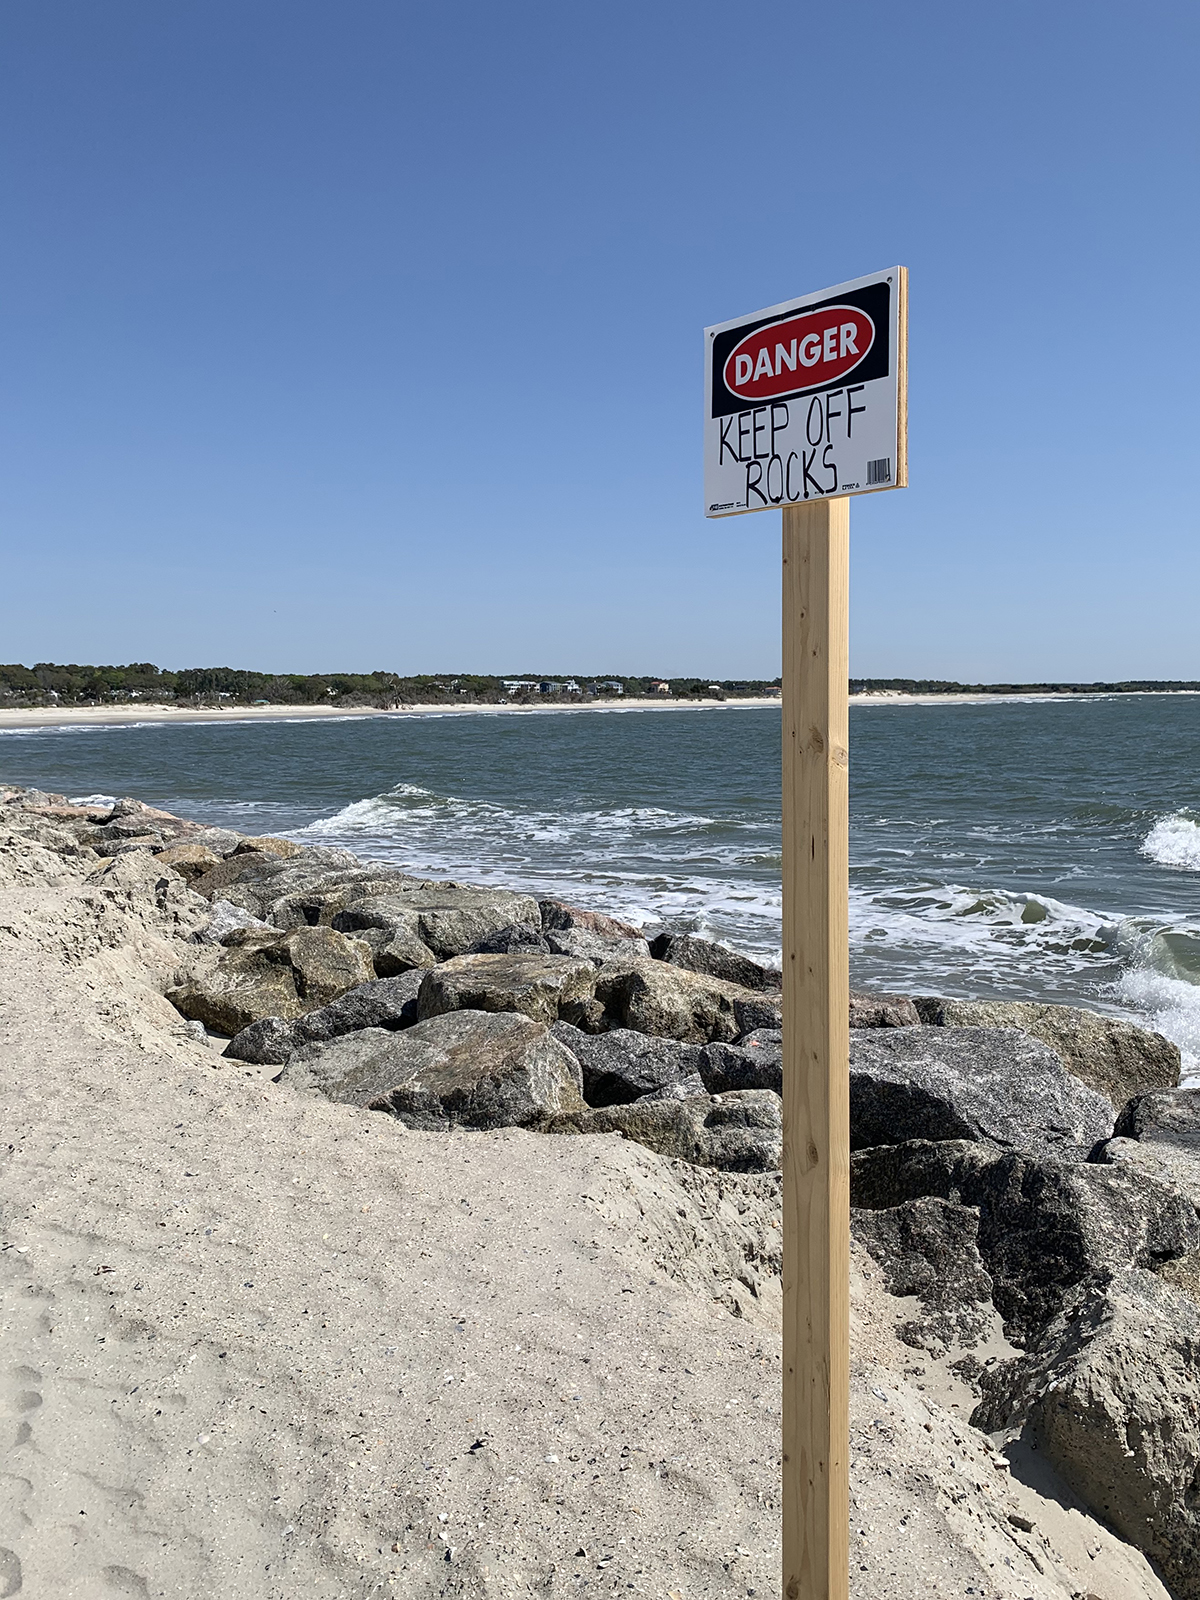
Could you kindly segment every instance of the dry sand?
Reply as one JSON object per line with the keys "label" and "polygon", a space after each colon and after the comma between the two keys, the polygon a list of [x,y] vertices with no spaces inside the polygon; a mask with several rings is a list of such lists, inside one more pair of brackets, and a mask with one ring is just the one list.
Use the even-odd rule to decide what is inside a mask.
{"label": "dry sand", "polygon": [[15,729],[67,726],[115,726],[157,722],[188,723],[299,720],[303,721],[424,716],[503,715],[542,715],[558,713],[757,708],[781,703],[778,696],[720,701],[713,699],[630,698],[567,704],[527,705],[407,705],[388,712],[371,707],[350,709],[318,705],[259,705],[198,709],[148,703],[81,707],[0,709],[0,728]]}
{"label": "dry sand", "polygon": [[[183,1600],[648,1594],[667,1600],[778,1595],[779,1302],[774,1178],[724,1178],[667,1161],[610,1136],[552,1140],[525,1133],[429,1135],[277,1086],[199,1042],[160,996],[208,908],[145,855],[125,856],[94,882],[90,863],[57,855],[52,824],[0,828],[0,1474],[0,1595],[72,1600],[171,1596]],[[852,1592],[857,1600],[913,1600],[970,1594],[995,1600],[1166,1600],[1144,1561],[1087,1517],[1017,1482],[1000,1455],[962,1420],[970,1401],[894,1337],[909,1305],[879,1291],[864,1257],[856,1266]]]}

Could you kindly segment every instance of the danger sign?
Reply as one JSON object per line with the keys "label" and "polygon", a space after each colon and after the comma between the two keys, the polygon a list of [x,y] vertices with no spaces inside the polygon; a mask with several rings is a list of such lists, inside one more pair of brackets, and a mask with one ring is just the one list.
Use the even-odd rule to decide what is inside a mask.
{"label": "danger sign", "polygon": [[731,515],[809,500],[901,487],[906,484],[906,271],[898,267],[766,309],[705,330],[705,515]]}

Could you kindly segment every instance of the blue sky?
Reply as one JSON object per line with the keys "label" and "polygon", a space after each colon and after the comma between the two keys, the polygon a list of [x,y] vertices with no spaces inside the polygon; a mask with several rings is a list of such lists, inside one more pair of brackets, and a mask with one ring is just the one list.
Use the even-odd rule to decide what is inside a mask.
{"label": "blue sky", "polygon": [[376,0],[10,1],[0,14],[0,538],[0,659],[237,664],[277,670],[560,670],[769,675],[778,671],[779,514],[706,522],[701,509],[702,326],[898,262],[910,268],[910,489],[857,499],[853,507],[852,671],[975,679],[1200,677],[1197,346],[1197,9],[1183,4],[624,4],[407,5]]}

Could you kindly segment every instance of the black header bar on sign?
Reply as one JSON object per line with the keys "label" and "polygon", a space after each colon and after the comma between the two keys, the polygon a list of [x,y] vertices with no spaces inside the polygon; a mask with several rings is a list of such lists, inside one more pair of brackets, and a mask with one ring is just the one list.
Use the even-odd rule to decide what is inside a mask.
{"label": "black header bar on sign", "polygon": [[[727,358],[736,345],[759,328],[829,306],[848,305],[864,311],[875,324],[875,339],[867,358],[853,369],[852,381],[857,384],[888,376],[891,323],[890,310],[891,284],[881,281],[856,290],[831,296],[823,300],[741,324],[716,334],[713,340],[712,367],[711,417],[715,418],[745,411],[763,403],[732,393],[724,383],[723,374]],[[805,395],[845,387],[844,378],[807,385],[770,397],[775,401],[783,401]]]}

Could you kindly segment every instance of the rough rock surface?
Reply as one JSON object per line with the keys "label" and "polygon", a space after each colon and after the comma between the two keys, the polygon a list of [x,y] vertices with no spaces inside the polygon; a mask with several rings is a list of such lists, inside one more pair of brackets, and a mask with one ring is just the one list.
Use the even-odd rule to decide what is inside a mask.
{"label": "rough rock surface", "polygon": [[220,864],[223,858],[206,845],[193,842],[181,842],[169,846],[155,854],[159,865],[172,867],[188,881],[193,881]]}
{"label": "rough rock surface", "polygon": [[1176,1089],[1138,1096],[1126,1106],[1116,1121],[1114,1137],[1100,1146],[1093,1158],[1107,1164],[1120,1163],[1145,1172],[1179,1189],[1200,1211],[1200,1089]]}
{"label": "rough rock surface", "polygon": [[[660,1093],[696,1078],[701,1054],[699,1047],[619,1028],[599,1035],[590,1035],[568,1023],[558,1021],[551,1030],[579,1061],[582,1072],[583,1097],[589,1106],[596,1108],[629,1103],[648,1095]],[[706,1092],[701,1081],[700,1092]]]}
{"label": "rough rock surface", "polygon": [[1013,1342],[1026,1343],[1057,1314],[1065,1296],[1079,1284],[1100,1280],[1128,1266],[1151,1267],[1186,1256],[1200,1247],[1200,1219],[1186,1198],[1153,1178],[1118,1166],[1089,1165],[1000,1152],[979,1143],[917,1141],[862,1150],[852,1157],[851,1198],[854,1206],[872,1210],[891,1209],[929,1195],[979,1209],[978,1250],[994,1285],[993,1301]]}
{"label": "rough rock surface", "polygon": [[649,958],[650,950],[640,930],[616,918],[574,907],[558,900],[546,899],[540,902],[542,929],[549,949],[554,953],[590,959],[597,965],[612,959]]}
{"label": "rough rock surface", "polygon": [[994,1314],[992,1301],[993,1283],[978,1250],[979,1212],[958,1202],[926,1196],[892,1208],[870,1211],[856,1209],[852,1214],[852,1232],[882,1270],[888,1293],[898,1297],[914,1296],[920,1304],[919,1313],[900,1325],[896,1332],[903,1342],[941,1358],[952,1346],[973,1347],[987,1336]]}
{"label": "rough rock surface", "polygon": [[[377,895],[353,899],[349,904],[344,903],[349,897],[343,893],[335,896],[340,908],[333,912],[329,924],[338,931],[350,934],[364,941],[370,947],[375,970],[382,976],[396,976],[412,969],[429,969],[437,965],[438,957],[422,937],[420,915],[401,896]],[[328,907],[332,897],[326,895],[325,900]]]}
{"label": "rough rock surface", "polygon": [[555,953],[540,930],[525,923],[513,923],[485,936],[474,943],[464,954],[473,955],[478,954]]}
{"label": "rough rock surface", "polygon": [[520,953],[511,955],[464,955],[447,961],[427,973],[420,989],[418,1004],[422,1020],[458,1010],[517,1012],[546,1025],[558,1020],[564,1008],[591,997],[596,971],[589,961],[560,956]]}
{"label": "rough rock surface", "polygon": [[691,934],[661,934],[651,943],[650,950],[654,958],[682,968],[723,980],[745,989],[757,991],[778,991],[782,985],[782,973],[728,949],[724,946]]}
{"label": "rough rock surface", "polygon": [[530,896],[500,889],[449,884],[407,892],[403,897],[393,897],[416,913],[416,932],[441,961],[461,954],[479,939],[503,927],[520,922],[536,928],[540,922],[540,912],[536,901]]}
{"label": "rough rock surface", "polygon": [[578,1063],[544,1026],[516,1014],[458,1011],[419,1023],[399,1033],[372,1028],[345,1035],[329,1043],[304,1046],[292,1055],[280,1079],[298,1088],[317,1088],[330,1099],[393,1114],[411,1128],[427,1131],[459,1126],[477,1129],[536,1126],[557,1114],[582,1109]]}
{"label": "rough rock surface", "polygon": [[346,992],[342,997],[291,1022],[277,1016],[258,1020],[232,1038],[224,1053],[227,1057],[261,1065],[284,1065],[295,1050],[306,1044],[324,1041],[366,1028],[400,1029],[418,1022],[416,995],[424,973],[416,971],[392,978],[372,980]]}
{"label": "rough rock surface", "polygon": [[854,1149],[915,1139],[940,1140],[975,1139],[1029,1152],[1061,1152],[1083,1159],[1111,1130],[1111,1112],[1108,1102],[1065,1069],[1054,1051],[1014,1029],[975,1028],[854,1030],[850,1050],[851,1142]]}
{"label": "rough rock surface", "polygon": [[[596,974],[595,998],[605,1009],[608,1025],[700,1045],[715,1040],[730,1040],[751,1029],[742,1025],[736,1007],[739,1002],[758,1003],[758,996],[733,984],[660,961],[606,962]],[[750,1027],[766,1025],[752,1020]]]}
{"label": "rough rock surface", "polygon": [[229,933],[213,964],[202,964],[183,983],[168,990],[168,998],[183,1016],[200,1021],[215,1032],[232,1036],[264,1017],[294,1018],[324,1005],[374,977],[367,947],[327,928],[304,928],[288,932],[247,928]]}
{"label": "rough rock surface", "polygon": [[851,990],[850,995],[850,1009],[849,1022],[851,1028],[886,1028],[919,1026],[922,1020],[912,999],[906,996],[885,993]]}
{"label": "rough rock surface", "polygon": [[978,1002],[947,999],[921,1002],[924,1020],[948,1027],[1017,1027],[1054,1050],[1068,1070],[1108,1099],[1115,1112],[1135,1095],[1156,1089],[1177,1087],[1180,1073],[1180,1049],[1161,1035],[1085,1009],[1030,1002]]}
{"label": "rough rock surface", "polygon": [[782,1096],[782,1035],[779,1031],[762,1029],[745,1035],[735,1044],[716,1043],[705,1046],[701,1053],[698,1069],[709,1092],[714,1093],[751,1089],[770,1089]]}
{"label": "rough rock surface", "polygon": [[617,1132],[665,1156],[702,1166],[737,1172],[768,1172],[779,1168],[782,1148],[782,1102],[772,1091],[744,1091],[721,1096],[690,1096],[682,1100],[649,1098],[628,1104],[561,1115],[547,1125],[547,1132],[559,1134],[588,1134]]}
{"label": "rough rock surface", "polygon": [[1072,1299],[1040,1341],[1038,1350],[989,1376],[986,1396],[972,1420],[992,1432],[1025,1420],[1039,1447],[1075,1491],[1101,1517],[1154,1561],[1176,1600],[1198,1600],[1200,1590],[1200,1307],[1150,1272],[1134,1270]]}
{"label": "rough rock surface", "polygon": [[268,930],[271,926],[242,908],[227,901],[218,900],[213,903],[212,915],[207,925],[200,933],[201,941],[220,945],[231,934],[240,929],[253,928]]}

